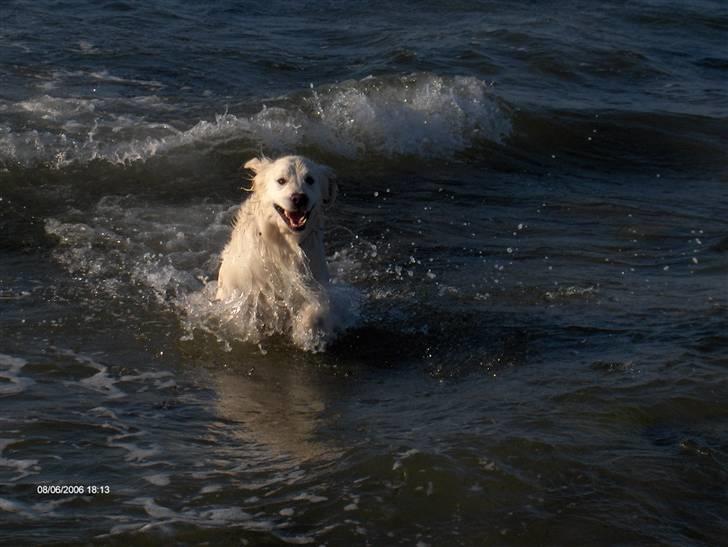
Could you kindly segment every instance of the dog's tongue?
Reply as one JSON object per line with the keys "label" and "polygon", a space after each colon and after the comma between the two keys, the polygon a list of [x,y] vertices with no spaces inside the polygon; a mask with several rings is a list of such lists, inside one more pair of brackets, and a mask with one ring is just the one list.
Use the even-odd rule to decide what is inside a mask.
{"label": "dog's tongue", "polygon": [[294,211],[292,212],[286,212],[286,214],[291,223],[295,228],[301,225],[303,221],[305,216],[305,212],[298,212]]}

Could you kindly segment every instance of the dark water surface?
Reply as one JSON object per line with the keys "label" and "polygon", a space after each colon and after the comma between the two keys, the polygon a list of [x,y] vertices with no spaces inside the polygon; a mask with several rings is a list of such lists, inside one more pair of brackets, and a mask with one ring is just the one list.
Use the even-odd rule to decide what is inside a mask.
{"label": "dark water surface", "polygon": [[[41,543],[141,544],[490,545],[719,545],[728,533],[728,48],[728,7],[722,2],[366,2],[185,2],[8,0],[0,6],[0,542],[10,545]],[[336,289],[361,300],[354,326],[323,353],[304,353],[282,337],[247,344],[209,320],[205,286],[213,281],[244,181],[238,166],[258,152],[303,153],[336,169],[343,187],[326,236]],[[109,494],[40,494],[42,485],[108,486]]]}

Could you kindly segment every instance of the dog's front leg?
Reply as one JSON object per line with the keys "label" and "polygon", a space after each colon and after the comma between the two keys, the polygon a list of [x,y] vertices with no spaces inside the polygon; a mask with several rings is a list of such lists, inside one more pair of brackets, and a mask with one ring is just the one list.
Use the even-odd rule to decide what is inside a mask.
{"label": "dog's front leg", "polygon": [[302,347],[307,347],[324,339],[324,340],[332,333],[333,329],[328,303],[322,302],[310,302],[303,305],[300,313],[294,318],[292,336],[295,343]]}

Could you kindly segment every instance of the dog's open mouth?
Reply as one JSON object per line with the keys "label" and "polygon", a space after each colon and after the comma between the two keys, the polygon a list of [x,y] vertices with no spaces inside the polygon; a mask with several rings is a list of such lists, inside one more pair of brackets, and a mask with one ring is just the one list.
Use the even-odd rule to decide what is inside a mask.
{"label": "dog's open mouth", "polygon": [[274,204],[275,209],[287,225],[289,229],[296,232],[304,230],[311,211],[288,211],[279,206]]}

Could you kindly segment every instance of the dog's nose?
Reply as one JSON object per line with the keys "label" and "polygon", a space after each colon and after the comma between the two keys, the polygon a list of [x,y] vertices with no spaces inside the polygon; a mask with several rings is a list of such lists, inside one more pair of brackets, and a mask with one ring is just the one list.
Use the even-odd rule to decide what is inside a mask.
{"label": "dog's nose", "polygon": [[295,208],[299,209],[303,208],[307,205],[308,199],[308,195],[301,193],[295,193],[290,196],[291,202]]}

